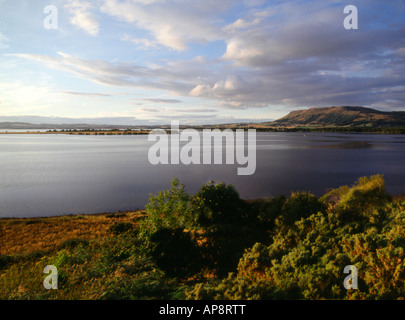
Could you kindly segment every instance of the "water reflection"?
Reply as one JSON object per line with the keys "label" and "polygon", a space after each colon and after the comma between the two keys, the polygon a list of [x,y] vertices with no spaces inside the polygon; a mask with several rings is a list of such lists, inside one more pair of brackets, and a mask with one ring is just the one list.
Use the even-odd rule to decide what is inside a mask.
{"label": "water reflection", "polygon": [[0,135],[0,216],[44,216],[75,213],[92,213],[143,208],[150,194],[169,188],[171,178],[178,177],[186,186],[186,190],[191,194],[198,191],[201,185],[209,180],[220,181],[233,184],[243,198],[252,198],[267,197],[302,190],[310,191],[318,195],[323,194],[327,188],[353,183],[358,177],[379,173],[384,174],[389,192],[397,194],[405,192],[405,155],[405,136],[354,134],[257,133],[257,163],[255,175],[249,176],[238,176],[236,172],[238,165],[168,165],[152,166],[147,159],[148,148],[154,143],[149,143],[146,136],[82,136],[60,135]]}

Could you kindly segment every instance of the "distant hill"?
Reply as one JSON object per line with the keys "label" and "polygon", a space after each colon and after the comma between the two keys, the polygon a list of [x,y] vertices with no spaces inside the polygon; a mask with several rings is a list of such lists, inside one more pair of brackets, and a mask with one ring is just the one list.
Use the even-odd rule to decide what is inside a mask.
{"label": "distant hill", "polygon": [[274,127],[405,127],[405,112],[385,112],[369,108],[354,106],[340,106],[338,107],[315,108],[293,111],[283,118],[270,122],[265,123],[269,126]]}
{"label": "distant hill", "polygon": [[145,125],[140,125],[140,122],[136,118],[130,117],[116,117],[94,118],[69,118],[55,117],[33,116],[0,116],[0,129],[20,129],[24,130],[47,129],[110,129],[114,128],[121,129],[130,129],[148,127]]}
{"label": "distant hill", "polygon": [[46,124],[48,123],[41,124],[37,124],[22,122],[0,122],[0,129],[3,130],[42,130],[46,129],[50,130],[57,129],[74,129],[78,130],[89,129],[94,129],[98,130],[103,129],[145,129],[149,127],[145,126],[120,125],[85,124],[87,123],[79,124]]}
{"label": "distant hill", "polygon": [[[342,106],[334,107],[316,108],[292,111],[286,116],[277,120],[258,123],[256,122],[203,125],[181,125],[182,128],[192,127],[197,129],[214,128],[254,128],[266,130],[275,130],[280,131],[291,130],[291,128],[309,128],[308,130],[315,128],[334,128],[344,130],[347,128],[356,128],[359,130],[365,130],[391,128],[402,128],[399,130],[405,130],[405,111],[386,112],[358,106]],[[170,128],[170,124],[164,125],[138,125],[136,118],[84,118],[78,119],[68,118],[48,117],[28,116],[10,117],[0,116],[0,129],[21,129],[25,130],[46,129],[128,129],[150,129],[154,127],[166,128]]]}

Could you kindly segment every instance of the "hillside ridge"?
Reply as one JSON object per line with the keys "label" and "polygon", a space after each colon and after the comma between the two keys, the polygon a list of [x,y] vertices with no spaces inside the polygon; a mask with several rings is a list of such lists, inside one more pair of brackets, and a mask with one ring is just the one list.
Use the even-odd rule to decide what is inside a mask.
{"label": "hillside ridge", "polygon": [[397,111],[389,112],[358,106],[331,106],[333,107],[316,108],[312,108],[304,110],[296,110],[291,112],[286,116],[274,121],[267,123],[271,126],[286,127],[295,127],[299,126],[314,127],[331,126],[340,127],[355,127],[359,126],[380,127],[405,127],[405,112]]}

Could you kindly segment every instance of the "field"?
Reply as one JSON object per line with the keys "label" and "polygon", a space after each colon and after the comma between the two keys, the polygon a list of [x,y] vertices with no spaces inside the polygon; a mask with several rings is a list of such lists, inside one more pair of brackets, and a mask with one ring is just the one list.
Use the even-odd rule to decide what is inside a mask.
{"label": "field", "polygon": [[38,251],[51,251],[55,249],[63,242],[70,239],[84,239],[88,240],[108,237],[113,235],[110,229],[114,223],[119,222],[136,223],[136,220],[144,215],[140,212],[128,212],[124,213],[83,215],[74,215],[51,217],[42,218],[0,219],[1,245],[0,254],[4,255],[17,254],[26,254]]}

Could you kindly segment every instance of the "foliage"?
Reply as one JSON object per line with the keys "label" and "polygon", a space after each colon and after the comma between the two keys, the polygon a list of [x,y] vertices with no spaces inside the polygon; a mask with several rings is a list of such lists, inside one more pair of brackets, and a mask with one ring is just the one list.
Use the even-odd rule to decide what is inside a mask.
{"label": "foliage", "polygon": [[293,225],[295,221],[299,220],[302,218],[306,218],[313,214],[325,209],[325,205],[316,198],[313,194],[305,192],[296,192],[291,195],[284,203],[282,209],[282,215],[283,223],[287,225]]}
{"label": "foliage", "polygon": [[[282,225],[278,227],[273,236],[273,242],[269,245],[257,243],[245,252],[239,261],[237,272],[229,274],[227,278],[197,285],[186,293],[187,299],[348,299],[405,299],[405,244],[404,203],[390,198],[385,192],[382,176],[373,176],[368,178],[361,178],[351,187],[343,187],[332,191],[321,199],[331,206],[326,209],[301,218],[288,228]],[[345,275],[342,270],[348,265],[355,265],[359,272],[359,289],[346,290],[342,285]],[[357,213],[357,219],[342,218],[341,212]],[[280,218],[279,223],[291,223]],[[281,215],[285,215],[285,207]],[[378,212],[385,213],[378,216]],[[378,222],[376,227],[376,214]]]}
{"label": "foliage", "polygon": [[176,178],[171,181],[171,189],[159,192],[157,195],[151,195],[145,209],[148,218],[141,222],[142,227],[140,228],[143,236],[147,239],[150,239],[151,235],[162,228],[173,228],[188,227],[193,225],[192,216],[190,213],[190,209],[189,202],[190,196],[185,192],[184,185],[178,183],[180,182]]}
{"label": "foliage", "polygon": [[156,265],[165,272],[170,277],[179,277],[183,278],[196,273],[201,270],[201,253],[195,241],[192,237],[189,232],[185,232],[184,229],[179,228],[175,229],[164,228],[160,229],[152,235],[151,239],[156,245],[151,254],[152,258],[156,261]]}
{"label": "foliage", "polygon": [[[345,186],[332,190],[319,199],[312,194],[303,192],[255,201],[243,201],[232,186],[209,181],[195,195],[188,195],[175,178],[170,189],[151,196],[145,213],[128,213],[109,217],[103,216],[47,218],[25,220],[13,219],[0,221],[4,235],[4,253],[0,255],[0,299],[253,299],[405,299],[405,201],[390,197],[385,190],[383,176],[378,175],[359,179],[351,186]],[[44,267],[51,264],[58,268],[58,290],[47,290],[43,288]],[[343,268],[348,265],[355,265],[359,272],[358,289],[345,290]],[[28,237],[33,232],[46,236],[47,244],[41,244]],[[17,230],[22,230],[25,238],[17,238]],[[50,226],[54,227],[59,238],[52,235]],[[90,227],[95,232],[85,232]]]}
{"label": "foliage", "polygon": [[204,228],[220,228],[225,225],[237,226],[246,223],[250,223],[249,208],[245,202],[241,200],[238,194],[232,185],[228,185],[221,183],[216,184],[212,181],[210,181],[203,185],[199,191],[192,198],[191,204],[194,211],[193,213],[196,217],[197,223]]}
{"label": "foliage", "polygon": [[132,229],[133,228],[133,224],[129,222],[115,222],[114,224],[110,226],[109,231],[116,235],[120,234]]}

